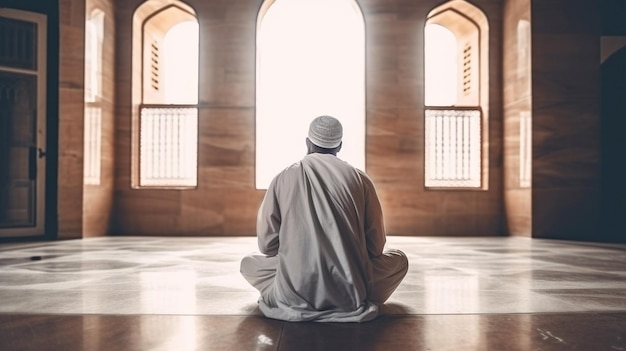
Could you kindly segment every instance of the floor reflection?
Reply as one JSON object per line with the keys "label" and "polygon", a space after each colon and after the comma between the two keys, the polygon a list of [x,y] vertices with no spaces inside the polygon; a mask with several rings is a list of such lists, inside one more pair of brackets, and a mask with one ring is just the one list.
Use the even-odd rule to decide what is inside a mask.
{"label": "floor reflection", "polygon": [[141,311],[149,312],[155,310],[165,313],[194,314],[197,310],[196,306],[197,302],[196,292],[198,291],[197,286],[197,275],[195,271],[187,270],[179,271],[165,271],[143,272],[139,274],[140,299]]}
{"label": "floor reflection", "polygon": [[[443,275],[425,274],[424,277],[425,300],[424,304],[425,308],[425,313],[439,313],[452,314],[459,313],[463,311],[476,311],[479,307],[479,295],[480,289],[478,276],[470,275]],[[429,325],[432,323],[437,323],[439,321],[427,321],[422,333],[424,336],[427,345],[439,345],[443,342],[442,337],[455,344],[461,344],[471,346],[480,344],[480,326],[477,315],[469,315],[466,322],[461,326]],[[442,328],[450,329],[455,327],[463,329],[452,333],[441,333]]]}
{"label": "floor reflection", "polygon": [[402,249],[408,255],[410,267],[405,279],[381,310],[381,316],[372,322],[357,324],[288,323],[262,318],[256,303],[259,294],[238,273],[241,256],[256,250],[255,238],[157,238],[107,237],[46,243],[0,244],[0,349],[5,350],[385,350],[533,350],[626,350],[626,245],[602,245],[521,238],[456,238],[388,237],[389,246]]}

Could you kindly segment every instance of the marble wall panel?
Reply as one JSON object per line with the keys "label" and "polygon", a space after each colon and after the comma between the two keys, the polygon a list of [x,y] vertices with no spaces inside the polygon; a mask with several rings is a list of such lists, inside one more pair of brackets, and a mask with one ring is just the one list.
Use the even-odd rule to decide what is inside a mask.
{"label": "marble wall panel", "polygon": [[[84,27],[84,14],[85,6],[84,1],[64,0],[60,0],[59,3],[60,21],[61,27],[66,26],[77,28],[81,28]],[[63,55],[63,50],[60,50],[61,55]],[[80,42],[77,44],[80,45]]]}
{"label": "marble wall panel", "polygon": [[[155,235],[180,235],[179,227],[181,226],[181,210],[180,205],[181,191],[174,191],[166,192],[158,190],[146,189],[142,190],[133,190],[129,192],[117,191],[115,194],[115,201],[114,214],[117,226],[111,228],[111,234],[138,235],[144,234]],[[124,210],[128,213],[119,213]],[[124,230],[118,231],[120,227]]]}
{"label": "marble wall panel", "polygon": [[86,16],[96,9],[104,13],[104,28],[102,60],[102,96],[101,100],[102,108],[101,149],[101,156],[100,182],[96,185],[85,185],[83,191],[83,237],[103,236],[109,233],[112,218],[113,196],[114,190],[113,186],[114,178],[113,170],[114,164],[114,116],[115,108],[114,101],[115,81],[115,20],[114,5],[111,0],[87,0],[85,10]]}
{"label": "marble wall panel", "polygon": [[543,238],[573,240],[595,240],[600,238],[598,221],[600,196],[596,186],[570,188],[561,188],[557,187],[540,189],[533,189],[532,196],[532,222],[533,226],[532,233],[533,238]]}
{"label": "marble wall panel", "polygon": [[200,168],[223,167],[239,167],[248,168],[253,166],[255,158],[254,151],[254,122],[252,109],[248,108],[205,108],[201,107],[200,112],[199,135],[199,157],[198,162]]}
{"label": "marble wall panel", "polygon": [[255,122],[254,119],[254,111],[252,107],[232,108],[223,108],[200,105],[200,125],[201,127],[200,134],[206,136],[244,136],[247,138],[254,134],[253,131]]}
{"label": "marble wall panel", "polygon": [[531,114],[532,105],[531,88],[531,60],[531,29],[525,25],[531,25],[530,10],[531,0],[507,0],[504,5],[503,64],[504,91],[503,95],[504,127],[503,155],[504,159],[504,195],[505,215],[507,232],[511,235],[529,236],[531,232],[531,188],[529,182],[523,182],[520,176],[520,172],[524,166],[532,168],[532,164],[521,165],[523,160],[520,147],[531,142],[530,135],[523,134],[523,128],[519,125],[524,115],[532,121]]}
{"label": "marble wall panel", "polygon": [[531,193],[530,189],[519,189],[507,189],[505,195],[505,200],[506,222],[507,232],[512,235],[529,237],[532,235],[531,198]]}
{"label": "marble wall panel", "polygon": [[[118,226],[124,229],[123,233],[118,233],[115,228],[113,228],[111,234],[116,235],[128,235],[139,236],[143,235],[156,236],[176,236],[191,235],[190,232],[184,233],[179,229],[182,225],[181,217],[178,215],[166,215],[142,214],[131,217],[123,216],[117,217]],[[123,206],[125,205],[124,201],[117,201]],[[199,230],[197,227],[195,230]]]}
{"label": "marble wall panel", "polygon": [[227,199],[225,211],[225,224],[224,231],[219,235],[248,235],[256,233],[256,220],[258,209],[266,192],[260,190],[252,191],[241,188],[226,191],[223,197]]}
{"label": "marble wall panel", "polygon": [[[132,118],[137,108],[133,103],[133,64],[132,35],[134,10],[139,7],[142,1],[127,2],[115,1],[115,108],[114,131],[115,139],[114,158],[115,162],[114,173],[114,208],[111,226],[111,232],[115,234],[122,234],[130,232],[130,226],[134,229],[138,226],[132,216],[126,216],[126,212],[132,215],[134,211],[128,211],[128,204],[132,204],[127,199],[133,197],[134,193],[131,186],[132,172],[131,160],[134,152],[132,141]],[[137,74],[134,79],[141,79]],[[147,8],[141,6],[142,10]]]}
{"label": "marble wall panel", "polygon": [[522,138],[526,138],[525,143],[532,141],[530,137],[520,135],[522,132],[520,126],[520,113],[530,113],[530,111],[526,112],[522,112],[518,109],[514,108],[507,108],[505,111],[506,120],[504,126],[506,133],[504,152],[504,173],[505,177],[504,190],[526,189],[530,192],[530,185],[522,179],[521,171],[524,166],[531,166],[521,164],[523,155],[520,156],[522,144]]}
{"label": "marble wall panel", "polygon": [[443,216],[437,216],[438,213],[444,213],[440,202],[434,201],[428,192],[416,197],[413,192],[407,191],[392,191],[383,186],[377,186],[377,192],[379,196],[385,217],[385,225],[387,233],[391,233],[399,235],[416,235],[421,236],[444,235],[441,229],[441,224],[443,220]]}
{"label": "marble wall panel", "polygon": [[418,152],[423,148],[423,124],[424,122],[422,116],[424,110],[420,107],[388,107],[372,108],[367,110],[367,115],[368,119],[367,126],[367,137],[378,136],[391,136],[395,135],[410,136],[417,142],[416,144],[420,149]]}
{"label": "marble wall panel", "polygon": [[148,214],[161,215],[180,215],[180,206],[182,194],[185,191],[164,191],[157,189],[143,189],[141,190],[134,190],[129,193],[116,193],[116,200],[121,204],[116,208],[132,208],[133,214],[137,214],[144,215]]}
{"label": "marble wall panel", "polygon": [[533,151],[533,188],[550,188],[556,185],[560,187],[584,187],[598,182],[599,162],[599,124],[597,111],[589,111],[587,107],[595,102],[589,99],[585,101],[577,100],[565,105],[561,100],[555,103],[543,100],[534,100],[533,141],[535,147]]}
{"label": "marble wall panel", "polygon": [[[230,189],[235,189],[239,188],[248,189],[248,191],[255,191],[255,185],[254,181],[255,177],[254,168],[251,166],[246,167],[238,166],[217,166],[215,167],[202,167],[199,171],[199,191],[206,191],[223,188]],[[227,199],[222,200],[227,201]]]}
{"label": "marble wall panel", "polygon": [[[209,106],[244,107],[250,107],[254,105],[255,73],[255,45],[256,11],[260,5],[252,3],[244,5],[238,2],[232,2],[227,5],[222,5],[221,10],[216,9],[217,3],[210,6],[198,4],[198,15],[201,28],[200,36],[201,40],[200,51],[200,73],[203,78],[200,82],[200,102]],[[223,15],[219,16],[209,14],[212,10]]]}
{"label": "marble wall panel", "polygon": [[[473,231],[474,232],[468,231],[461,233],[465,236],[505,236],[509,234],[506,231],[505,221],[503,218],[502,211],[503,206],[501,203],[497,210],[498,211],[486,212],[480,212],[472,216],[477,218],[476,225]],[[456,234],[453,233],[452,236]]]}
{"label": "marble wall panel", "polygon": [[90,189],[92,186],[86,186],[84,190],[83,199],[82,219],[83,221],[82,237],[94,237],[106,235],[110,233],[110,229],[112,205],[112,192],[108,189]]}
{"label": "marble wall panel", "polygon": [[225,214],[225,204],[222,198],[225,194],[219,194],[219,191],[215,191],[209,194],[197,191],[184,191],[181,195],[181,210],[180,215],[182,219],[180,225],[179,230],[181,234],[190,235],[218,235],[224,232]]}
{"label": "marble wall panel", "polygon": [[199,146],[199,167],[224,166],[228,167],[233,166],[251,166],[253,162],[254,157],[251,143],[242,143],[232,136],[210,137],[201,136]]}
{"label": "marble wall panel", "polygon": [[600,118],[599,113],[600,91],[600,46],[598,6],[591,1],[533,1],[531,6],[533,42],[532,46],[533,148],[532,237],[551,238],[592,239],[594,229],[599,225],[600,157]]}
{"label": "marble wall panel", "polygon": [[62,239],[82,238],[83,156],[83,115],[84,105],[83,101],[84,65],[84,30],[85,6],[84,1],[72,0],[60,0],[59,5],[60,14],[59,69],[59,125],[58,194],[57,207],[58,219],[57,238]]}
{"label": "marble wall panel", "polygon": [[[386,107],[395,107],[397,106],[401,88],[397,84],[395,73],[388,73],[384,72],[378,75],[384,76],[383,80],[385,81],[389,80],[392,83],[387,83],[383,82],[375,84],[374,79],[368,79],[366,85],[366,93],[367,109]],[[374,119],[375,116],[368,116],[368,123],[370,118]]]}
{"label": "marble wall panel", "polygon": [[370,136],[366,139],[368,144],[367,151],[367,159],[366,170],[370,176],[379,188],[394,189],[423,188],[423,182],[419,182],[419,178],[423,179],[423,173],[419,164],[420,158],[415,154],[419,147],[414,137],[405,137],[399,140],[398,136]]}

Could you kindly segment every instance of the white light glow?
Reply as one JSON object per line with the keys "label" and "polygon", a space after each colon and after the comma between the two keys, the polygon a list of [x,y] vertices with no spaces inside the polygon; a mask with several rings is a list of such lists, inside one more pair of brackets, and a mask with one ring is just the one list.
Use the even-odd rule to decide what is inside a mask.
{"label": "white light glow", "polygon": [[448,29],[440,25],[434,24],[428,24],[425,27],[425,101],[426,106],[453,106],[457,100],[457,78],[458,74],[457,59],[457,41],[455,35]]}
{"label": "white light glow", "polygon": [[177,24],[168,31],[164,39],[162,53],[163,59],[162,72],[163,76],[164,102],[161,107],[142,107],[140,114],[140,186],[197,186],[198,112],[197,107],[166,106],[170,104],[183,105],[196,105],[198,101],[198,63],[199,31],[198,23],[189,21]]}
{"label": "white light glow", "polygon": [[338,156],[358,168],[364,169],[365,157],[365,125],[364,24],[362,15],[354,0],[277,0],[268,10],[261,20],[257,41],[256,188],[265,189],[275,175],[286,167],[299,160],[306,154],[305,140],[310,121],[320,115],[327,114],[338,118],[344,126],[343,148]]}
{"label": "white light glow", "polygon": [[199,30],[198,23],[189,21],[177,24],[168,31],[164,39],[163,65],[165,104],[198,104],[198,68]]}

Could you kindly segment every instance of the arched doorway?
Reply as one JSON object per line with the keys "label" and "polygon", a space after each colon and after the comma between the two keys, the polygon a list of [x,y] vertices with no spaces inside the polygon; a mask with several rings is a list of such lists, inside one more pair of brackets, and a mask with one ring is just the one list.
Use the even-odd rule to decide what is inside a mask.
{"label": "arched doorway", "polygon": [[266,189],[274,176],[285,168],[303,157],[306,153],[304,140],[308,125],[314,117],[325,114],[336,116],[344,126],[343,146],[339,157],[360,169],[365,169],[365,28],[363,14],[355,0],[266,0],[259,14],[257,38],[256,135],[256,189]]}

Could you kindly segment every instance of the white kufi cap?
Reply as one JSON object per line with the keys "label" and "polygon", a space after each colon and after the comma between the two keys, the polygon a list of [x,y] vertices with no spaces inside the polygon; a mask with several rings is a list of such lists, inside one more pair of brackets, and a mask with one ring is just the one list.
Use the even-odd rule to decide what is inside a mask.
{"label": "white kufi cap", "polygon": [[308,136],[312,143],[320,147],[330,149],[338,147],[341,143],[343,134],[343,129],[341,123],[336,118],[325,115],[315,118],[310,124]]}

